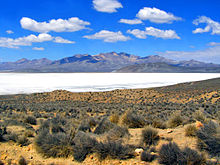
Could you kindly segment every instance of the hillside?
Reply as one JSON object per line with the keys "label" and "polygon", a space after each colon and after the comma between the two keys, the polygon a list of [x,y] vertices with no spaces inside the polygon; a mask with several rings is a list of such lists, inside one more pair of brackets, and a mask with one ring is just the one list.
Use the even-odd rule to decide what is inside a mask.
{"label": "hillside", "polygon": [[[96,92],[74,93],[68,91],[60,90],[50,92],[25,95],[10,95],[0,96],[0,160],[5,163],[11,162],[18,164],[20,154],[29,163],[36,165],[43,164],[67,165],[88,164],[93,165],[100,164],[112,164],[116,165],[123,164],[162,164],[163,156],[167,156],[164,161],[172,157],[173,153],[180,154],[181,160],[174,158],[173,162],[180,161],[192,163],[196,161],[198,165],[204,163],[217,165],[220,153],[219,146],[219,134],[220,104],[220,78],[202,81],[185,83],[164,87],[145,89],[135,89],[117,90],[105,92]],[[149,143],[147,146],[143,140],[143,130],[147,129],[150,124],[151,128],[156,136],[146,135],[146,139]],[[145,151],[149,155],[143,160],[143,156],[134,152],[137,148]],[[166,150],[162,152],[162,148],[169,144],[172,141],[171,150]],[[186,131],[188,127],[197,129],[193,131]],[[186,136],[186,132],[191,134]],[[192,159],[191,154],[194,155]]]}

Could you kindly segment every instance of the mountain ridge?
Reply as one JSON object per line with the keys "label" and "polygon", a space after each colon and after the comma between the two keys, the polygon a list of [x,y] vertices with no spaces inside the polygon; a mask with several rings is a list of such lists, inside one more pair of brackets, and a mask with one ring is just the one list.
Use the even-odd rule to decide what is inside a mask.
{"label": "mountain ridge", "polygon": [[[121,53],[111,52],[106,53],[101,53],[96,55],[82,54],[78,54],[53,61],[46,58],[36,59],[30,60],[23,58],[14,62],[6,62],[0,63],[0,72],[39,72],[43,73],[52,72],[62,72],[60,73],[67,72],[136,72],[132,70],[136,67],[137,72],[161,72],[164,70],[164,73],[167,68],[169,68],[169,72],[181,71],[182,73],[181,69],[187,69],[188,72],[196,72],[194,71],[203,72],[219,72],[220,64],[206,63],[194,60],[184,61],[178,61],[170,59],[157,55],[152,55],[144,57],[139,56],[122,52]],[[142,67],[141,69],[137,69],[137,67]],[[213,68],[210,70],[206,69],[208,68]],[[150,65],[150,63],[154,64],[156,65]],[[159,69],[155,70],[155,67]],[[143,67],[145,65],[145,70]],[[217,68],[217,71],[214,69]]]}

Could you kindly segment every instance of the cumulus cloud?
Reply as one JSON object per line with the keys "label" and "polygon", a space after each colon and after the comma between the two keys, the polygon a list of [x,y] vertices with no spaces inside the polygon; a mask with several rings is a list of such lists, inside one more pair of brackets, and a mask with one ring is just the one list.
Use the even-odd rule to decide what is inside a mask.
{"label": "cumulus cloud", "polygon": [[120,32],[122,31],[114,32],[106,30],[103,30],[99,32],[92,35],[88,35],[84,36],[84,38],[91,39],[97,39],[104,40],[104,42],[115,42],[122,41],[126,41],[130,39],[130,37],[125,36]]}
{"label": "cumulus cloud", "polygon": [[117,0],[93,0],[93,5],[94,9],[100,12],[112,13],[117,12],[118,7],[119,8],[123,8],[122,4]]}
{"label": "cumulus cloud", "polygon": [[139,19],[121,19],[120,18],[119,23],[131,24],[129,25],[139,24],[144,23]]}
{"label": "cumulus cloud", "polygon": [[206,24],[205,28],[198,28],[193,31],[193,33],[198,33],[211,32],[212,36],[213,35],[215,34],[220,35],[220,23],[215,21],[208,17],[204,16],[200,16],[200,17],[194,20],[193,23],[193,24],[198,25],[202,23]]}
{"label": "cumulus cloud", "polygon": [[39,51],[43,51],[45,49],[42,47],[34,47],[31,49]]}
{"label": "cumulus cloud", "polygon": [[71,32],[78,31],[83,29],[87,29],[86,25],[90,25],[90,23],[86,21],[81,20],[77,17],[73,17],[66,20],[60,19],[56,19],[58,20],[53,19],[48,22],[38,22],[32,19],[27,17],[23,17],[20,21],[22,28],[32,31],[42,33],[47,33],[51,31],[60,32]]}
{"label": "cumulus cloud", "polygon": [[182,19],[182,18],[174,16],[172,13],[167,13],[167,12],[156,8],[144,7],[144,8],[140,10],[136,16],[137,17],[141,19],[142,20],[149,20],[150,22],[157,23],[172,23],[173,21],[177,21]]}
{"label": "cumulus cloud", "polygon": [[15,48],[19,48],[19,46],[30,46],[33,44],[31,43],[42,42],[49,41],[53,40],[53,37],[52,36],[48,34],[42,33],[37,36],[32,34],[28,36],[16,38],[16,39],[1,37],[0,38],[0,47]]}
{"label": "cumulus cloud", "polygon": [[75,42],[64,39],[61,37],[54,37],[49,34],[43,33],[42,33],[37,36],[32,34],[24,37],[20,37],[15,39],[12,38],[0,37],[0,47],[13,48],[19,48],[21,46],[31,46],[33,42],[34,43],[39,43],[48,41],[52,41],[58,43],[73,43]]}
{"label": "cumulus cloud", "polygon": [[15,33],[11,30],[7,30],[6,33],[8,34],[12,34]]}
{"label": "cumulus cloud", "polygon": [[173,59],[178,60],[189,60],[193,59],[201,61],[208,62],[220,63],[220,46],[213,46],[215,47],[210,47],[202,50],[190,51],[175,51],[157,52],[157,53],[162,56]]}
{"label": "cumulus cloud", "polygon": [[76,42],[73,41],[69,41],[71,40],[64,39],[61,37],[55,37],[54,41],[55,43],[59,43],[72,44]]}
{"label": "cumulus cloud", "polygon": [[132,30],[128,30],[127,33],[129,33],[133,35],[138,38],[142,39],[146,39],[148,35],[149,36],[153,36],[157,38],[170,39],[180,39],[180,38],[176,33],[174,30],[162,30],[152,27],[147,27],[146,26],[145,31],[144,31],[137,29]]}

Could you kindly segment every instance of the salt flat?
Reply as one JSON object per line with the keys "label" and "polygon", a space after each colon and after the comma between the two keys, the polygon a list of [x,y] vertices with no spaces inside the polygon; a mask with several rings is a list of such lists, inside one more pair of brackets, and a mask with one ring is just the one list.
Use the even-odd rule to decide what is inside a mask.
{"label": "salt flat", "polygon": [[170,85],[185,82],[202,80],[220,77],[219,73],[215,74],[209,73],[0,73],[0,95],[11,94],[36,93],[34,92],[47,92],[60,89],[66,90],[74,92],[103,91],[107,91],[117,89],[126,89],[143,88],[156,87]]}

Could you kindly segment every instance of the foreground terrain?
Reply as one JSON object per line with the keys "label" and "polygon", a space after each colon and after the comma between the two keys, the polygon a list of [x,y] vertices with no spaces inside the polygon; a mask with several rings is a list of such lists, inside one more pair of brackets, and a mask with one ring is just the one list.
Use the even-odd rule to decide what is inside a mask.
{"label": "foreground terrain", "polygon": [[[27,95],[16,95],[0,96],[0,158],[3,163],[8,164],[19,164],[23,163],[38,164],[184,164],[217,164],[220,157],[220,133],[219,129],[220,111],[220,78],[197,82],[179,84],[165,87],[146,89],[117,90],[106,92],[73,93],[61,90],[45,93],[39,93]],[[137,149],[141,149],[140,153]]]}

